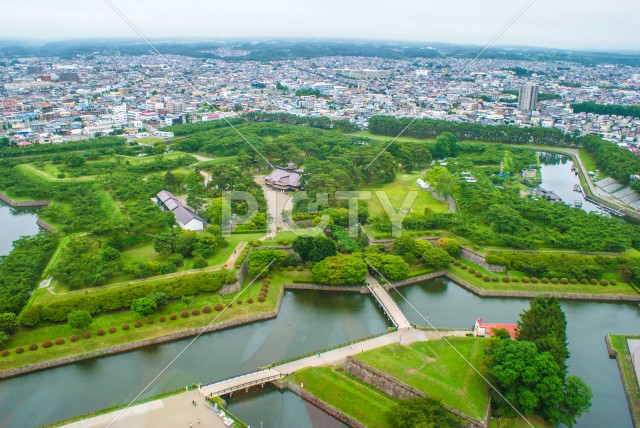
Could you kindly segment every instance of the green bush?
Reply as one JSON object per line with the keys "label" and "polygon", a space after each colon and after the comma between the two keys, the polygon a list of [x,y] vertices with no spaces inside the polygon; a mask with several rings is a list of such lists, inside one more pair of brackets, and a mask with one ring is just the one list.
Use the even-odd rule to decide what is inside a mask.
{"label": "green bush", "polygon": [[50,340],[46,340],[42,342],[42,347],[45,348],[49,348],[53,346],[53,342]]}
{"label": "green bush", "polygon": [[161,316],[159,319],[160,322],[166,322],[166,318],[165,316]]}
{"label": "green bush", "polygon": [[617,281],[615,279],[611,279],[610,281],[610,285],[615,285],[613,286],[617,285]]}
{"label": "green bush", "polygon": [[469,269],[469,273],[474,274],[475,274],[476,270],[474,267],[470,267]]}
{"label": "green bush", "polygon": [[566,278],[561,278],[560,281],[560,283],[564,284],[568,284],[569,282],[570,281]]}
{"label": "green bush", "polygon": [[455,266],[461,266],[461,262],[458,260],[454,260],[454,262],[453,262]]}
{"label": "green bush", "polygon": [[256,241],[251,242],[251,244],[253,247],[257,247],[261,246],[263,242],[259,240],[254,240]]}
{"label": "green bush", "polygon": [[260,291],[262,292],[266,292],[264,293],[268,292],[268,287],[261,287]]}
{"label": "green bush", "polygon": [[218,303],[215,306],[214,304],[214,309],[217,311],[222,311],[224,307],[222,304]]}
{"label": "green bush", "polygon": [[539,280],[537,277],[532,277],[531,279],[531,283],[536,284],[540,281]]}
{"label": "green bush", "polygon": [[180,315],[182,319],[183,318],[187,318],[190,317],[190,312],[187,310],[183,310]]}
{"label": "green bush", "polygon": [[88,339],[92,337],[91,333],[89,332],[84,332],[82,335],[82,336],[84,339]]}
{"label": "green bush", "polygon": [[110,334],[112,334],[116,332],[117,331],[116,327],[111,326],[108,330]]}
{"label": "green bush", "polygon": [[520,279],[517,277],[511,277],[511,282],[516,283],[520,282]]}
{"label": "green bush", "polygon": [[242,300],[238,300],[237,299],[236,304],[240,305],[244,302]]}
{"label": "green bush", "polygon": [[66,341],[62,338],[58,338],[55,340],[55,344],[58,345],[63,345],[65,342]]}
{"label": "green bush", "polygon": [[544,277],[541,280],[542,283],[544,284],[548,284],[549,282],[548,278]]}
{"label": "green bush", "polygon": [[177,315],[174,313],[170,315],[170,319],[174,321],[177,319]]}
{"label": "green bush", "polygon": [[134,328],[139,328],[143,326],[143,323],[142,322],[138,320],[139,321],[135,321],[134,326]]}
{"label": "green bush", "polygon": [[560,281],[559,282],[558,278],[553,278],[549,281],[553,284],[558,284]]}
{"label": "green bush", "polygon": [[271,278],[267,277],[265,277],[262,281],[264,285],[267,285],[271,283]]}
{"label": "green bush", "polygon": [[577,284],[578,282],[579,281],[575,278],[573,278],[568,281],[572,284]]}
{"label": "green bush", "polygon": [[20,346],[21,347],[17,347],[15,351],[18,354],[22,354],[24,352],[24,348]]}
{"label": "green bush", "polygon": [[73,342],[77,342],[79,340],[79,336],[75,335],[73,335],[70,337],[70,341]]}
{"label": "green bush", "polygon": [[35,343],[33,343],[29,345],[28,349],[31,351],[36,351],[38,349],[38,345]]}
{"label": "green bush", "polygon": [[582,278],[578,281],[582,284],[588,284],[589,282],[590,281],[586,278]]}
{"label": "green bush", "polygon": [[203,313],[208,314],[212,312],[212,310],[211,306],[207,306],[209,305],[205,306],[204,305],[203,310],[202,308]]}
{"label": "green bush", "polygon": [[11,353],[7,350],[3,350],[0,352],[0,356],[2,357],[6,357]]}
{"label": "green bush", "polygon": [[603,280],[600,280],[600,285],[603,286],[607,286],[609,285],[609,281],[605,279],[601,279]]}
{"label": "green bush", "polygon": [[502,278],[502,282],[507,283],[511,282],[510,281],[510,277],[508,276],[503,276]]}
{"label": "green bush", "polygon": [[598,284],[598,280],[594,278],[595,279],[591,279],[589,282],[591,283],[589,284],[596,285]]}
{"label": "green bush", "polygon": [[464,264],[461,264],[461,269],[466,270],[468,269],[468,266]]}
{"label": "green bush", "polygon": [[491,280],[491,278],[490,277],[485,275],[484,277],[483,275],[483,281],[486,282],[490,282]]}
{"label": "green bush", "polygon": [[294,267],[290,265],[286,267],[287,271],[293,271],[294,269]]}
{"label": "green bush", "polygon": [[530,278],[525,276],[521,278],[521,281],[524,283],[528,283],[530,282]]}
{"label": "green bush", "polygon": [[199,309],[195,308],[191,311],[191,314],[194,316],[199,316],[201,313]]}
{"label": "green bush", "polygon": [[499,280],[499,278],[494,276],[495,277],[491,277],[491,281],[494,282],[498,282]]}
{"label": "green bush", "polygon": [[247,303],[252,304],[254,302],[253,298],[248,298],[247,301]]}
{"label": "green bush", "polygon": [[266,298],[262,295],[261,295],[258,297],[258,301],[261,302],[265,302]]}
{"label": "green bush", "polygon": [[193,263],[193,268],[195,269],[199,269],[207,267],[208,265],[207,261],[201,256],[198,256],[194,258]]}
{"label": "green bush", "polygon": [[483,276],[482,272],[477,272],[479,271],[475,272],[475,277],[480,278],[484,277]]}
{"label": "green bush", "polygon": [[236,280],[235,275],[228,271],[223,271],[201,273],[177,277],[166,280],[145,282],[126,287],[119,287],[97,292],[79,294],[57,299],[45,305],[34,305],[23,311],[20,317],[20,324],[26,326],[34,326],[41,322],[59,322],[66,321],[68,314],[80,309],[88,312],[93,315],[124,309],[129,309],[133,301],[139,298],[145,297],[152,292],[162,292],[166,294],[168,299],[177,299],[185,295],[192,295],[215,292],[219,291],[225,283],[232,283]]}
{"label": "green bush", "polygon": [[100,336],[104,336],[106,332],[105,331],[104,329],[98,329],[97,331],[97,335]]}
{"label": "green bush", "polygon": [[300,265],[296,267],[296,271],[299,271],[300,272],[304,270],[304,267]]}

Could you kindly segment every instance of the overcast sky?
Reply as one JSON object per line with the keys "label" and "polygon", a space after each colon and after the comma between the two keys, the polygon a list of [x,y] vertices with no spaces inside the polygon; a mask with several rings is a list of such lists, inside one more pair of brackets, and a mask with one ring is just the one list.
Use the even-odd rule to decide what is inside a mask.
{"label": "overcast sky", "polygon": [[[149,38],[188,37],[217,38],[224,37],[295,37],[411,40],[486,45],[530,0],[245,0],[110,0]],[[523,45],[578,49],[640,49],[640,0],[537,0],[496,42],[500,45]],[[103,0],[1,0],[2,20],[0,27],[0,39],[22,38],[52,40],[111,37],[128,38],[137,36]]]}

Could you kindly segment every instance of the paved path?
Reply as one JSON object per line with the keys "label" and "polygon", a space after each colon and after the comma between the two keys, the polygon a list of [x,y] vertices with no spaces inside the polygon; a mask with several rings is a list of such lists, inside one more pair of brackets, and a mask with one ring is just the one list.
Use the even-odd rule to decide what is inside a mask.
{"label": "paved path", "polygon": [[405,330],[410,328],[411,324],[404,314],[402,312],[395,301],[391,297],[384,287],[379,284],[378,280],[368,273],[366,278],[367,286],[378,303],[382,306],[384,311],[396,327],[400,330]]}
{"label": "paved path", "polygon": [[[66,428],[121,428],[190,428],[188,427],[227,428],[222,419],[211,410],[204,398],[198,391],[191,391],[133,406],[124,411],[118,410],[62,426]],[[194,399],[198,405],[193,406]]]}
{"label": "paved path", "polygon": [[627,343],[631,358],[634,367],[636,378],[640,386],[640,339],[627,339]]}
{"label": "paved path", "polygon": [[220,381],[202,388],[200,392],[206,396],[211,394],[216,395],[229,393],[233,390],[240,390],[259,385],[310,367],[317,367],[342,364],[350,356],[394,343],[399,343],[406,345],[415,342],[441,339],[442,336],[464,336],[470,331],[466,330],[445,331],[440,333],[433,331],[424,331],[411,328],[406,330],[397,331],[333,350],[303,358],[290,362],[275,366],[269,369],[259,371]]}

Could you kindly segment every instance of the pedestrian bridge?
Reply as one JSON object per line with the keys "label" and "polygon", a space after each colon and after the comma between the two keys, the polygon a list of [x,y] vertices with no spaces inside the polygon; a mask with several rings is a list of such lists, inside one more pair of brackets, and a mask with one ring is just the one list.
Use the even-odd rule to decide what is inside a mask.
{"label": "pedestrian bridge", "polygon": [[379,281],[369,273],[368,273],[366,278],[367,286],[377,302],[381,307],[394,326],[401,330],[408,330],[411,326],[409,321],[384,287],[380,285]]}
{"label": "pedestrian bridge", "polygon": [[200,392],[207,397],[214,397],[228,394],[254,386],[259,385],[276,380],[287,375],[271,369],[267,369],[265,370],[260,370],[248,373],[213,383],[200,388]]}

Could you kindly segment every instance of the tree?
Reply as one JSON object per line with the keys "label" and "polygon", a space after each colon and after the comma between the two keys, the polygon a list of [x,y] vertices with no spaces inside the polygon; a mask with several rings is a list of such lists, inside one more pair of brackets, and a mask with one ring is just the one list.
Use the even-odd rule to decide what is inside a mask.
{"label": "tree", "polygon": [[339,255],[328,257],[315,264],[312,270],[313,280],[323,284],[341,285],[362,284],[366,278],[367,270],[367,266],[359,256],[340,254]]}
{"label": "tree", "polygon": [[450,256],[455,257],[460,255],[461,251],[461,247],[458,241],[454,239],[450,238],[441,238],[436,241],[435,245],[440,248],[444,249]]}
{"label": "tree", "polygon": [[0,315],[0,331],[8,334],[9,335],[13,334],[17,330],[18,326],[18,317],[13,313],[4,313]]}
{"label": "tree", "polygon": [[424,177],[433,187],[437,193],[446,198],[448,198],[459,190],[460,186],[460,181],[459,177],[452,174],[447,168],[440,166],[436,166],[427,170]]}
{"label": "tree", "polygon": [[457,156],[459,150],[459,146],[457,142],[457,138],[451,132],[445,132],[436,137],[436,142],[433,151],[433,155],[435,158],[442,159],[448,157],[453,157]]}
{"label": "tree", "polygon": [[309,236],[299,236],[293,241],[292,246],[293,250],[300,256],[303,261],[308,261],[310,257],[311,252],[313,248],[313,238]]}
{"label": "tree", "polygon": [[439,268],[444,268],[448,266],[451,261],[451,257],[444,249],[440,248],[435,248],[433,247],[428,249],[422,254],[422,258],[425,264],[432,267]]}
{"label": "tree", "polygon": [[412,237],[407,235],[403,235],[393,240],[392,249],[393,253],[397,255],[401,255],[410,254],[416,255],[417,250],[416,241]]}
{"label": "tree", "polygon": [[546,414],[549,421],[555,425],[563,424],[569,427],[573,427],[578,417],[587,411],[591,406],[592,393],[590,387],[586,384],[578,377],[574,376],[570,376],[566,378],[564,385],[564,399],[562,403],[556,407],[547,411]]}
{"label": "tree", "polygon": [[157,307],[165,306],[168,302],[168,298],[167,293],[159,291],[149,293],[146,297],[155,301]]}
{"label": "tree", "polygon": [[530,301],[530,308],[522,313],[518,322],[518,327],[517,336],[518,340],[530,341],[536,345],[537,349],[541,352],[549,352],[562,371],[563,378],[566,372],[566,361],[569,355],[566,332],[567,323],[566,317],[558,300],[554,297],[536,297]]}
{"label": "tree", "polygon": [[391,409],[388,415],[388,419],[394,427],[403,428],[456,428],[465,426],[464,421],[460,419],[447,410],[439,400],[429,397],[421,397],[423,398],[406,399],[398,400],[397,404]]}
{"label": "tree", "polygon": [[518,211],[508,206],[501,204],[496,204],[489,207],[489,208],[484,215],[484,221],[495,231],[499,233],[506,233],[513,234],[519,231],[523,226],[523,219]]}
{"label": "tree", "polygon": [[407,278],[409,271],[409,266],[402,257],[388,254],[378,254],[370,252],[365,255],[365,260],[369,263],[386,278],[390,280],[401,280]]}
{"label": "tree", "polygon": [[187,304],[187,308],[190,308],[190,306],[193,300],[193,296],[186,295],[182,295],[184,296],[181,296],[181,300],[186,306]]}
{"label": "tree", "polygon": [[137,299],[132,302],[131,308],[133,311],[146,318],[150,315],[157,309],[157,305],[155,300],[151,298],[147,297],[143,297]]}
{"label": "tree", "polygon": [[69,313],[68,318],[67,316],[68,324],[72,327],[78,329],[84,329],[88,327],[92,322],[92,318],[89,312],[82,310],[78,310],[73,312]]}

